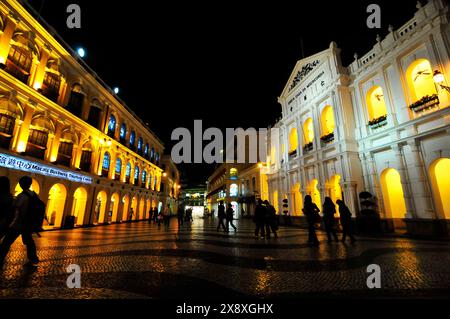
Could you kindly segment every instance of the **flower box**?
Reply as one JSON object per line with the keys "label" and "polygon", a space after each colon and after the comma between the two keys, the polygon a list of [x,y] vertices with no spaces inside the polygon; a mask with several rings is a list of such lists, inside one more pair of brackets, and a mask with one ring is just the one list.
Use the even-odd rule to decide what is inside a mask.
{"label": "flower box", "polygon": [[376,129],[381,127],[387,125],[387,115],[382,115],[384,116],[379,117],[368,122],[368,124],[372,129]]}
{"label": "flower box", "polygon": [[303,152],[306,153],[307,153],[313,150],[313,143],[311,142],[307,144],[303,147]]}
{"label": "flower box", "polygon": [[289,152],[288,156],[289,154],[289,157],[295,157],[297,154],[297,150],[295,150],[290,152]]}
{"label": "flower box", "polygon": [[428,96],[428,95],[423,97],[423,98],[409,106],[410,109],[414,112],[419,112],[433,108],[438,105],[439,105],[439,99],[437,94],[433,94],[435,95]]}
{"label": "flower box", "polygon": [[334,141],[334,132],[333,132],[331,133],[330,133],[321,137],[320,139],[323,144],[326,144],[331,142]]}

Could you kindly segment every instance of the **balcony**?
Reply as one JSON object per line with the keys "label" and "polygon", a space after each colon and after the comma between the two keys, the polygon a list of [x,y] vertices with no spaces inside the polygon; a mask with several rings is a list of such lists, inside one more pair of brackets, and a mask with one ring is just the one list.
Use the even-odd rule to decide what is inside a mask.
{"label": "balcony", "polygon": [[309,143],[305,145],[304,144],[303,151],[304,153],[308,153],[312,151],[314,147],[313,146],[313,142],[311,142]]}
{"label": "balcony", "polygon": [[334,136],[334,132],[332,132],[328,134],[323,136],[320,138],[321,142],[321,145],[324,146],[327,144],[331,143],[333,142],[335,137]]}
{"label": "balcony", "polygon": [[372,129],[377,129],[386,125],[387,125],[387,115],[383,115],[383,116],[376,118],[368,122],[369,127]]}
{"label": "balcony", "polygon": [[9,115],[4,114],[0,114],[0,147],[5,149],[9,149],[14,129],[15,123],[15,118]]}
{"label": "balcony", "polygon": [[428,96],[428,95],[423,97],[423,98],[409,106],[410,110],[416,113],[420,112],[434,108],[438,106],[440,102],[437,94],[433,94],[435,95]]}
{"label": "balcony", "polygon": [[297,150],[292,150],[294,151],[289,152],[288,156],[289,154],[289,159],[292,159],[296,157],[297,155]]}

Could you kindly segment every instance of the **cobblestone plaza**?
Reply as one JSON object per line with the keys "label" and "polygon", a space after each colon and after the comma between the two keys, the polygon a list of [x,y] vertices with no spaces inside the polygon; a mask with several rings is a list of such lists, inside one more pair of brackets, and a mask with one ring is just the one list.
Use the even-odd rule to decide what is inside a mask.
{"label": "cobblestone plaza", "polygon": [[[252,221],[242,220],[237,221],[238,233],[217,233],[215,222],[196,218],[193,224],[179,229],[175,219],[169,229],[145,222],[120,224],[64,231],[48,231],[36,240],[41,263],[35,269],[22,266],[26,261],[26,252],[19,239],[13,246],[0,277],[0,298],[55,298],[60,299],[87,298],[102,299],[107,298],[191,299],[217,301],[225,298],[248,299],[292,299],[313,297],[400,298],[448,298],[450,294],[450,241],[416,240],[398,237],[386,237],[380,238],[360,237],[355,245],[339,243],[327,244],[325,233],[318,233],[321,244],[317,249],[307,245],[307,232],[298,228],[281,228],[278,239],[267,240],[254,238]],[[369,264],[378,264],[381,268],[382,289],[368,289],[366,283],[368,275],[366,269]],[[81,289],[67,289],[66,282],[69,275],[66,269],[71,263],[81,266]]]}

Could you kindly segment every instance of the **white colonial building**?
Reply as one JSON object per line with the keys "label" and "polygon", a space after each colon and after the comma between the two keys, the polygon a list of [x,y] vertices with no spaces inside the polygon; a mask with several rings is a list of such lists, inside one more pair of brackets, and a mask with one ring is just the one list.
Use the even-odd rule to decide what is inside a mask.
{"label": "white colonial building", "polygon": [[446,225],[450,217],[450,116],[449,100],[450,95],[450,35],[448,6],[441,0],[431,0],[425,5],[418,4],[415,16],[397,31],[389,27],[389,33],[384,39],[378,38],[374,48],[360,59],[355,54],[355,61],[348,67],[341,66],[340,51],[334,41],[326,51],[298,61],[286,86],[278,100],[282,107],[282,118],[271,130],[268,146],[268,159],[266,170],[268,177],[270,201],[279,209],[284,198],[289,199],[291,215],[300,217],[304,195],[311,195],[320,208],[326,195],[335,200],[342,198],[357,216],[361,209],[359,194],[364,191],[373,194],[378,211],[387,229],[407,228],[410,233],[427,234],[446,231]]}

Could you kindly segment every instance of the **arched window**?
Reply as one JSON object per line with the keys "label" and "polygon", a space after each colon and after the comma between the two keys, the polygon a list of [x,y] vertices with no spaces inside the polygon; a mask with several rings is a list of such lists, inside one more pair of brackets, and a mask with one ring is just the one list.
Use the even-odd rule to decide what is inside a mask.
{"label": "arched window", "polygon": [[132,131],[130,134],[130,140],[129,138],[130,148],[133,149],[135,148],[135,140],[136,136],[135,131]]}
{"label": "arched window", "polygon": [[107,152],[106,151],[103,157],[102,166],[102,176],[107,178],[110,167],[110,162],[111,158],[109,153]]}
{"label": "arched window", "polygon": [[333,109],[330,105],[328,105],[323,109],[321,118],[322,126],[322,133],[323,135],[327,135],[333,133],[335,128],[335,122],[334,118]]}
{"label": "arched window", "polygon": [[144,156],[147,160],[149,157],[149,144],[147,144],[149,143],[145,144],[144,151]]}
{"label": "arched window", "polygon": [[156,153],[155,158],[155,162],[158,166],[160,162],[160,154],[158,153]]}
{"label": "arched window", "polygon": [[230,179],[234,179],[234,180],[238,179],[238,170],[235,168],[231,168],[230,171]]}
{"label": "arched window", "polygon": [[[85,96],[82,92],[82,88],[79,84],[75,84],[72,89],[67,106],[67,109],[73,114],[79,117],[81,116],[82,109],[84,101]],[[89,120],[87,121],[91,124],[92,124]],[[95,121],[98,121],[97,117]]]}
{"label": "arched window", "polygon": [[313,123],[312,118],[308,118],[304,123],[303,131],[304,137],[304,144],[303,151],[306,153],[312,150],[313,149],[314,133]]}
{"label": "arched window", "polygon": [[238,185],[236,184],[231,184],[230,187],[230,195],[231,197],[235,197],[238,196]]}
{"label": "arched window", "polygon": [[146,186],[147,172],[144,170],[142,174],[142,179],[141,177],[142,185],[143,187],[147,187]]}
{"label": "arched window", "polygon": [[139,180],[140,170],[139,172],[139,168],[136,164],[135,168],[134,177],[134,184],[137,185]]}
{"label": "arched window", "polygon": [[[28,79],[30,75],[32,62],[32,54],[30,50],[25,46],[20,46],[12,45],[9,51],[9,54],[6,63],[5,69],[8,73],[12,75],[24,83],[27,83]],[[26,39],[22,39],[23,41],[27,41]]]}
{"label": "arched window", "polygon": [[108,130],[108,136],[113,137],[115,136],[116,126],[116,120],[115,116],[111,114],[109,119]]}
{"label": "arched window", "polygon": [[153,163],[154,162],[155,156],[155,151],[153,147],[151,149],[150,155],[150,159]]}
{"label": "arched window", "polygon": [[142,137],[139,137],[138,141],[137,150],[138,154],[142,155],[143,141]]}
{"label": "arched window", "polygon": [[388,212],[388,217],[396,219],[401,219],[405,218],[406,212],[406,206],[404,197],[403,188],[401,181],[401,177],[398,171],[392,168],[386,169],[382,172],[381,177],[382,192],[386,211]]}
{"label": "arched window", "polygon": [[407,81],[408,86],[410,91],[413,102],[420,100],[426,96],[431,96],[437,94],[436,87],[433,78],[433,74],[430,62],[426,59],[418,59],[411,64],[408,68],[406,73]]}
{"label": "arched window", "polygon": [[115,171],[116,179],[120,179],[122,164],[122,162],[120,158],[117,158],[116,162]]}
{"label": "arched window", "polygon": [[126,138],[127,128],[125,123],[122,123],[120,130],[120,134],[119,135],[120,141],[121,143],[125,143],[126,142]]}
{"label": "arched window", "polygon": [[294,126],[293,128],[291,128],[289,135],[289,155],[295,155],[297,151],[298,145],[298,137],[297,130]]}
{"label": "arched window", "polygon": [[386,117],[387,113],[387,108],[385,102],[383,90],[380,86],[374,86],[367,92],[366,101],[368,109],[369,121],[373,121],[382,118]]}
{"label": "arched window", "polygon": [[129,183],[131,174],[131,164],[129,163],[127,163],[125,175],[126,179],[126,182]]}

